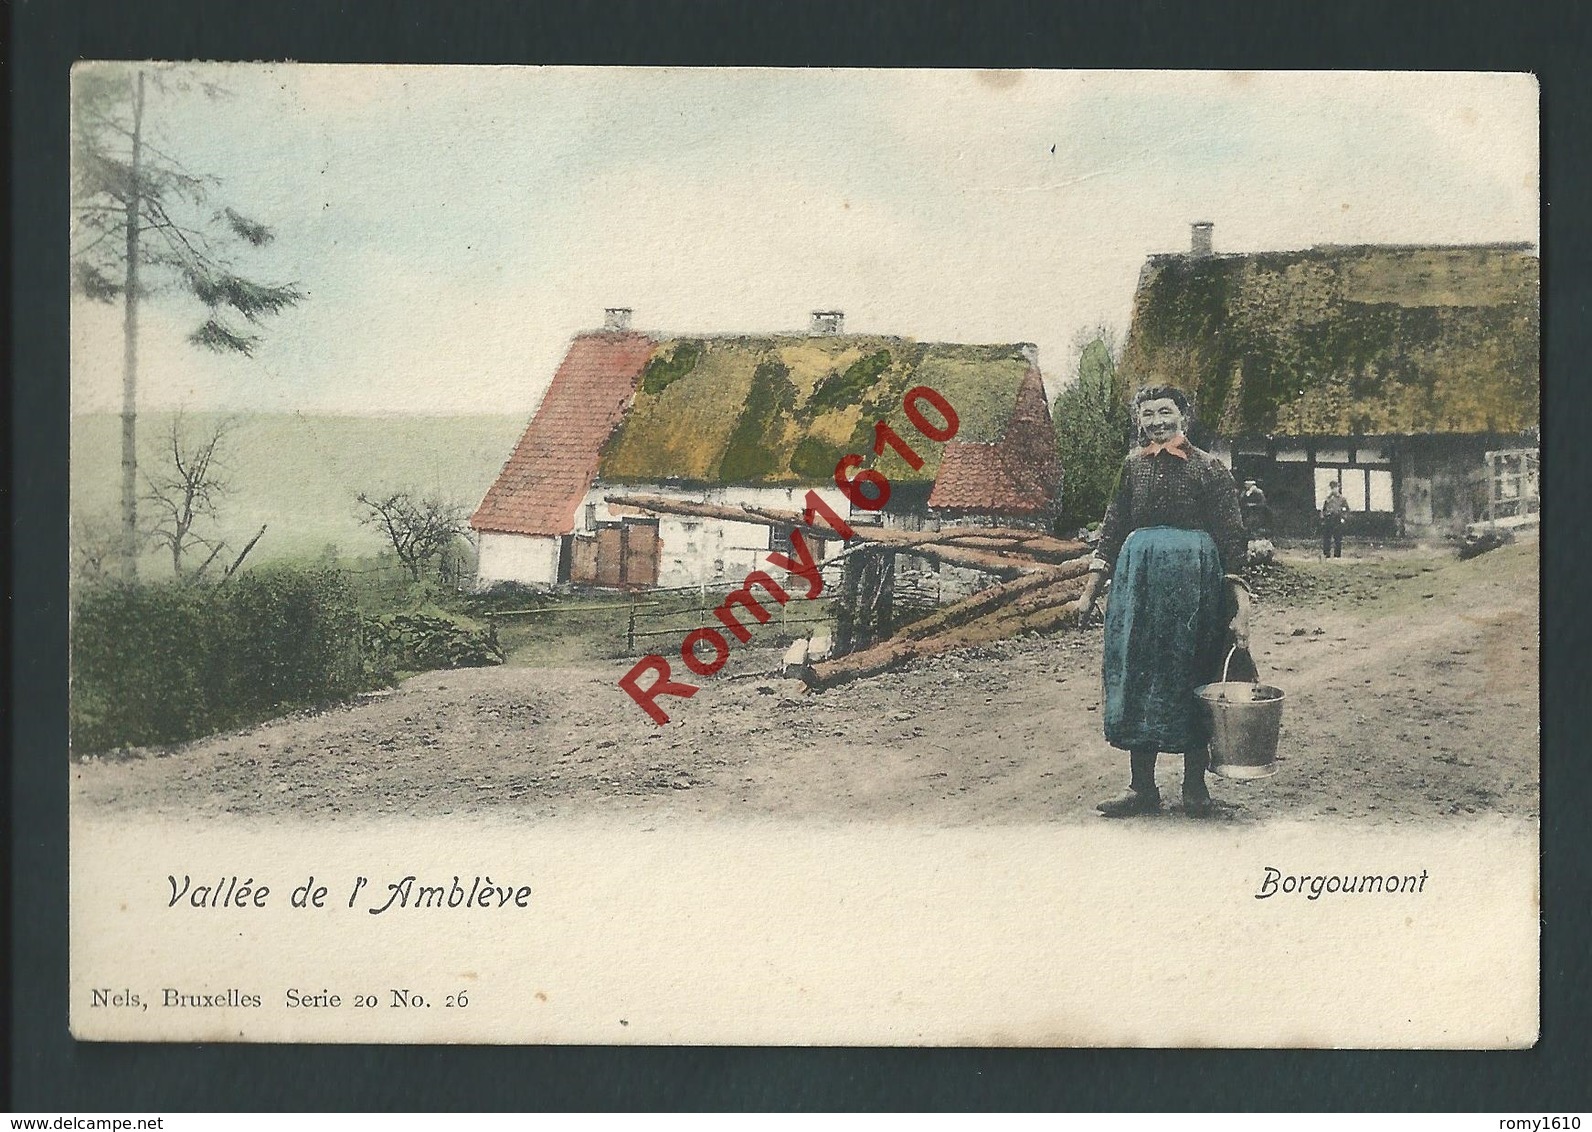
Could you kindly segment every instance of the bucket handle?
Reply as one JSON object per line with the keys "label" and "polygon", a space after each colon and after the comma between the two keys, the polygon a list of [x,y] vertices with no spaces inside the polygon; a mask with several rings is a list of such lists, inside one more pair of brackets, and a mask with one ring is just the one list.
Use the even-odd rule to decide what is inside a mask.
{"label": "bucket handle", "polygon": [[[1235,654],[1240,650],[1236,644],[1230,647],[1223,664],[1221,683],[1227,683],[1231,662]],[[1258,674],[1256,679],[1250,682],[1258,684]],[[1251,668],[1255,667],[1251,657]]]}

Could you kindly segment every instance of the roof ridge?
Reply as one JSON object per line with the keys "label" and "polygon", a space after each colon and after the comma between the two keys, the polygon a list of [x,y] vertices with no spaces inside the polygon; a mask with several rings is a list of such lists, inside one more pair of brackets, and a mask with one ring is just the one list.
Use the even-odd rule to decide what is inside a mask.
{"label": "roof ridge", "polygon": [[658,343],[639,332],[608,331],[574,337],[542,400],[501,471],[471,518],[471,527],[483,531],[548,536],[571,532],[576,508],[595,477],[601,448],[621,420],[642,374]]}
{"label": "roof ridge", "polygon": [[1529,241],[1485,241],[1468,243],[1319,243],[1297,248],[1256,249],[1247,251],[1227,251],[1195,256],[1186,251],[1150,252],[1147,259],[1156,262],[1179,260],[1230,260],[1268,256],[1358,253],[1386,251],[1401,252],[1466,251],[1522,252],[1537,253],[1539,244]]}

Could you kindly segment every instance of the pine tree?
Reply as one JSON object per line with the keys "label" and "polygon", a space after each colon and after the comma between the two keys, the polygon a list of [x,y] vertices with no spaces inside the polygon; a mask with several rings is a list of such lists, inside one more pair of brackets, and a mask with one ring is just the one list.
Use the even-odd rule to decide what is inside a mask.
{"label": "pine tree", "polygon": [[213,199],[217,178],[195,173],[151,139],[146,113],[146,92],[219,96],[219,89],[168,66],[103,64],[80,65],[73,73],[72,262],[74,289],[90,300],[123,306],[123,366],[120,559],[123,578],[136,578],[138,550],[137,411],[139,304],[158,289],[177,290],[199,301],[207,313],[188,339],[192,345],[221,353],[251,354],[259,339],[251,329],[305,297],[295,285],[266,285],[236,273],[233,253],[267,245],[273,238],[271,230]]}

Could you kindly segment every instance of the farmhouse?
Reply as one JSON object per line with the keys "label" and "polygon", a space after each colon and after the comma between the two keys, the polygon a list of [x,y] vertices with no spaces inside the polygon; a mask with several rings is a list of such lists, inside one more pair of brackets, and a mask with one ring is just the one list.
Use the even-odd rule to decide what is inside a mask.
{"label": "farmhouse", "polygon": [[[1119,374],[1125,397],[1133,385],[1159,379],[1191,391],[1215,452],[1232,466],[1237,479],[1256,478],[1267,493],[1274,528],[1282,534],[1308,534],[1331,482],[1341,480],[1350,506],[1349,533],[1422,538],[1450,537],[1492,510],[1524,514],[1536,510],[1536,432],[1539,421],[1539,260],[1530,245],[1406,246],[1320,246],[1301,251],[1215,254],[1210,224],[1197,224],[1189,254],[1152,255],[1140,273],[1131,328]],[[1489,453],[1517,453],[1489,462]]]}
{"label": "farmhouse", "polygon": [[[1037,354],[1033,346],[925,343],[902,337],[845,334],[841,311],[817,311],[807,334],[672,336],[631,331],[628,310],[613,309],[603,330],[577,334],[525,433],[470,521],[479,536],[479,585],[509,581],[541,587],[565,583],[627,588],[739,581],[772,551],[788,550],[788,532],[762,524],[653,514],[607,499],[630,494],[800,511],[810,489],[851,522],[918,528],[989,521],[1048,529],[1059,499],[1061,476]],[[834,482],[836,463],[847,453],[859,453],[891,482],[890,499],[878,512],[854,506]],[[903,396],[920,385],[935,390],[957,416],[955,437],[943,444],[924,437],[903,410]],[[880,422],[906,444],[910,457],[881,439]]]}

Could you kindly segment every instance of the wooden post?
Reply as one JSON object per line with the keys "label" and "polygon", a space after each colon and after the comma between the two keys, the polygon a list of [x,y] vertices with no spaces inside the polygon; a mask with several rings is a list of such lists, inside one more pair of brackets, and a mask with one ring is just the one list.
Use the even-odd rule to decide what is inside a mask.
{"label": "wooden post", "polygon": [[1488,452],[1485,455],[1488,499],[1487,504],[1487,519],[1489,523],[1495,522],[1496,517],[1498,498],[1498,482],[1499,462],[1498,453]]}
{"label": "wooden post", "polygon": [[874,602],[877,589],[877,576],[878,556],[871,549],[863,554],[857,596],[857,648],[865,649],[875,644]]}
{"label": "wooden post", "polygon": [[632,598],[628,611],[627,642],[626,656],[634,655],[635,651],[636,615],[636,605]]}
{"label": "wooden post", "polygon": [[871,551],[865,555],[858,595],[858,625],[857,642],[860,649],[869,648],[877,642],[877,602],[878,598],[880,554]]}
{"label": "wooden post", "polygon": [[862,564],[860,555],[852,554],[844,559],[841,592],[836,608],[836,630],[834,646],[834,656],[844,655],[852,650],[855,640],[854,635],[858,598],[858,585],[861,576]]}
{"label": "wooden post", "polygon": [[896,567],[896,553],[887,551],[880,554],[880,574],[876,623],[878,640],[889,638],[893,632],[893,611],[894,579]]}

